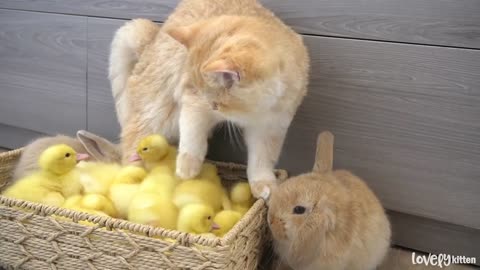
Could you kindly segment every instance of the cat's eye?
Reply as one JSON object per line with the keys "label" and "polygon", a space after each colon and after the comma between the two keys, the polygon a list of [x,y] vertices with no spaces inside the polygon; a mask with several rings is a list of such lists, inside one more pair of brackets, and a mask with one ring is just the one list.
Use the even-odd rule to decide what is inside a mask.
{"label": "cat's eye", "polygon": [[302,206],[295,206],[293,209],[293,213],[299,215],[304,214],[306,210],[306,208]]}
{"label": "cat's eye", "polygon": [[65,157],[69,158],[67,157],[70,157],[71,154],[70,153],[66,153],[65,156]]}
{"label": "cat's eye", "polygon": [[211,216],[207,216],[209,217],[206,219],[210,220],[211,218]]}
{"label": "cat's eye", "polygon": [[141,150],[146,151],[149,149],[146,147]]}

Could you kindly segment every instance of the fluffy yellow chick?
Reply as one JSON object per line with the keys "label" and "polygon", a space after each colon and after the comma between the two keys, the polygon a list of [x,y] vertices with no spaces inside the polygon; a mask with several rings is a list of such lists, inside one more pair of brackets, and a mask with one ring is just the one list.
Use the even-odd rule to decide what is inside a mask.
{"label": "fluffy yellow chick", "polygon": [[176,206],[167,198],[160,197],[156,193],[148,192],[137,192],[130,204],[128,211],[128,220],[139,223],[144,224],[162,227],[168,229],[175,229],[177,224],[178,210]]}
{"label": "fluffy yellow chick", "polygon": [[77,165],[77,167],[80,173],[80,181],[84,189],[84,193],[93,193],[97,194],[108,195],[110,187],[114,180],[116,176],[121,170],[121,165],[114,163],[90,162],[82,162]]}
{"label": "fluffy yellow chick", "polygon": [[117,211],[114,206],[112,202],[106,197],[104,195],[98,194],[87,194],[83,197],[82,202],[82,206],[87,209],[90,209],[106,213],[108,215],[114,217],[118,216]]}
{"label": "fluffy yellow chick", "polygon": [[241,219],[242,216],[243,215],[235,211],[229,210],[224,210],[222,211],[221,211],[215,215],[214,222],[219,225],[219,229],[212,232],[217,236],[221,237],[224,235]]}
{"label": "fluffy yellow chick", "polygon": [[119,217],[123,218],[127,218],[129,206],[133,198],[139,189],[140,188],[140,184],[146,176],[147,172],[143,168],[135,166],[126,166],[120,170],[120,171],[116,176],[114,181],[110,188],[109,197],[118,212]]}
{"label": "fluffy yellow chick", "polygon": [[251,192],[251,190],[249,184],[244,182],[240,182],[240,183],[235,184],[232,188],[230,192],[230,197],[232,204],[232,209],[242,214],[243,215],[244,214],[248,211],[255,201],[255,200]]}
{"label": "fluffy yellow chick", "polygon": [[121,168],[114,180],[113,184],[140,184],[144,179],[147,175],[147,172],[143,168],[135,166],[126,166],[122,168]]}
{"label": "fluffy yellow chick", "polygon": [[81,202],[83,197],[84,196],[79,194],[67,198],[62,205],[63,208],[72,209],[76,208],[80,208]]}
{"label": "fluffy yellow chick", "polygon": [[40,171],[39,171],[19,180],[13,185],[6,190],[3,194],[4,196],[36,202],[43,203],[50,205],[60,206],[64,203],[65,197],[80,193],[82,188],[79,182],[78,172],[74,168],[78,160],[82,160],[88,158],[87,154],[76,153],[72,148],[64,144],[59,144],[47,148],[39,157],[39,163]]}
{"label": "fluffy yellow chick", "polygon": [[218,177],[218,172],[217,168],[214,164],[208,163],[203,163],[201,171],[198,177],[199,178],[210,180],[214,183],[220,185],[221,185],[221,180],[219,176]]}
{"label": "fluffy yellow chick", "polygon": [[190,204],[181,209],[178,217],[178,221],[177,230],[190,233],[199,234],[207,233],[213,230],[219,229],[219,226],[213,222],[214,210],[210,206],[202,204]]}
{"label": "fluffy yellow chick", "polygon": [[[110,216],[105,213],[101,211],[92,209],[88,209],[82,206],[83,195],[75,195],[66,199],[64,204],[61,206],[64,208],[87,213],[102,216]],[[94,223],[86,221],[80,221],[79,224],[87,225],[91,226],[95,225]],[[61,220],[71,220],[69,219],[64,217],[58,216],[55,217]]]}
{"label": "fluffy yellow chick", "polygon": [[95,213],[99,212],[114,217],[118,216],[117,212],[112,202],[106,197],[100,194],[87,194],[83,196],[81,195],[77,195],[69,197],[64,203],[62,207],[69,209],[77,210],[82,211],[89,213]]}
{"label": "fluffy yellow chick", "polygon": [[173,171],[175,168],[175,163],[176,159],[177,151],[175,147],[169,145],[167,141],[163,136],[156,134],[145,137],[146,138],[142,139],[137,147],[137,152],[130,157],[129,161],[132,162],[142,160],[144,167],[149,171],[150,171],[157,166],[162,165],[168,165]]}
{"label": "fluffy yellow chick", "polygon": [[145,179],[140,186],[140,192],[152,192],[157,194],[161,197],[171,199],[176,186],[182,181],[178,179],[169,168],[167,165],[160,165],[153,169],[150,173]]}
{"label": "fluffy yellow chick", "polygon": [[209,180],[200,179],[183,180],[175,189],[173,196],[173,201],[176,206],[180,209],[189,204],[199,203],[207,205],[211,207],[217,212],[224,208],[230,209],[228,197],[224,189],[220,186],[216,184]]}

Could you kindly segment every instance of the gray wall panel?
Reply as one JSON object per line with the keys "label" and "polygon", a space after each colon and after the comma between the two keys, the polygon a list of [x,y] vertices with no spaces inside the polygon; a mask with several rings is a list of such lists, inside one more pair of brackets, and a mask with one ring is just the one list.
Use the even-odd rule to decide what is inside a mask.
{"label": "gray wall panel", "polygon": [[380,40],[465,47],[480,48],[480,2],[476,0],[447,0],[443,1],[431,0],[368,0],[364,1],[346,0],[303,0],[299,1],[281,0],[260,0],[271,9],[288,24],[292,26],[298,31],[302,33]]}
{"label": "gray wall panel", "polygon": [[[289,24],[302,33],[337,36],[427,44],[432,44],[476,48],[480,48],[480,3],[476,0],[385,0],[381,1],[375,0],[358,1],[350,0],[302,0],[298,1],[282,0],[259,0],[267,7],[271,9]],[[106,1],[94,0],[64,0],[60,1],[44,0],[1,0],[0,8],[7,8],[33,10],[117,18],[131,18],[144,17],[163,22],[179,1],[175,0],[160,1],[154,0],[145,0],[140,2],[132,0],[110,0]]]}
{"label": "gray wall panel", "polygon": [[179,1],[175,0],[157,1],[159,0],[144,0],[140,1],[130,0],[108,0],[104,1],[100,0],[0,0],[0,8],[17,9],[21,10],[38,11],[59,13],[94,16],[104,17],[129,19],[134,18],[148,18],[154,20],[163,21],[176,6]]}
{"label": "gray wall panel", "polygon": [[88,29],[90,29],[88,36],[88,107],[87,105],[88,130],[116,141],[120,133],[120,128],[116,116],[112,93],[110,88],[110,84],[108,80],[108,60],[111,41],[115,32],[126,21],[120,20],[92,18],[88,18]]}
{"label": "gray wall panel", "polygon": [[36,131],[29,130],[16,127],[10,126],[0,123],[0,147],[10,149],[15,149],[20,148],[27,144],[33,140],[40,137],[46,136],[47,135]]}
{"label": "gray wall panel", "polygon": [[50,134],[59,132],[73,134],[78,129],[86,128],[86,118],[86,18],[81,17],[18,11],[0,10],[0,123],[6,124]]}

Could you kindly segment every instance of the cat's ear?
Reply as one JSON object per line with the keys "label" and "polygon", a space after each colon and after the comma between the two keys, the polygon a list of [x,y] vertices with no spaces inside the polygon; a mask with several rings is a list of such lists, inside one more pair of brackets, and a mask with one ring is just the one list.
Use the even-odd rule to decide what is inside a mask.
{"label": "cat's ear", "polygon": [[180,43],[188,48],[189,46],[192,35],[193,35],[191,27],[176,27],[178,28],[173,28],[166,31],[168,35],[169,35]]}
{"label": "cat's ear", "polygon": [[186,26],[179,27],[168,29],[167,28],[166,33],[183,45],[188,48],[190,47],[197,34],[203,25],[202,21]]}
{"label": "cat's ear", "polygon": [[238,68],[233,64],[230,61],[223,59],[217,60],[211,63],[206,65],[202,70],[202,74],[209,84],[213,86],[219,86],[224,88],[229,89],[234,85],[240,81],[240,73]]}

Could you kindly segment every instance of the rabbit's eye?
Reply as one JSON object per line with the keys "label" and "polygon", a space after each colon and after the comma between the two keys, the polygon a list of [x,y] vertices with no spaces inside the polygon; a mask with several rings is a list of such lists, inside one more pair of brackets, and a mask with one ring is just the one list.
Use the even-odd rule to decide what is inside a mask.
{"label": "rabbit's eye", "polygon": [[301,215],[299,214],[304,214],[306,210],[306,208],[302,206],[295,206],[293,209],[293,213],[296,214]]}
{"label": "rabbit's eye", "polygon": [[146,151],[149,149],[146,147],[141,150]]}
{"label": "rabbit's eye", "polygon": [[67,157],[70,157],[71,154],[70,153],[66,153],[65,156],[65,157],[69,158]]}

